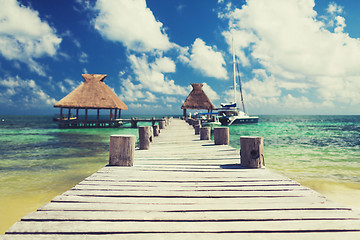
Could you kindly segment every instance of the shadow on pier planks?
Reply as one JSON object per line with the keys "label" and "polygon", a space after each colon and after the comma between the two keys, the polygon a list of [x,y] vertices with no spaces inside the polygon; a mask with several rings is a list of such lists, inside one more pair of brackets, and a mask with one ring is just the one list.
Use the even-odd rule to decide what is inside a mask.
{"label": "shadow on pier planks", "polygon": [[174,119],[168,128],[157,137],[149,150],[135,151],[135,167],[105,167],[81,182],[72,189],[55,198],[36,212],[30,213],[8,230],[3,239],[160,239],[332,239],[360,239],[360,215],[350,209],[331,202],[311,189],[302,186],[298,183],[266,169],[246,169],[221,167],[239,163],[239,152],[230,147],[222,145],[213,145],[211,141],[197,141],[199,137],[185,122]]}

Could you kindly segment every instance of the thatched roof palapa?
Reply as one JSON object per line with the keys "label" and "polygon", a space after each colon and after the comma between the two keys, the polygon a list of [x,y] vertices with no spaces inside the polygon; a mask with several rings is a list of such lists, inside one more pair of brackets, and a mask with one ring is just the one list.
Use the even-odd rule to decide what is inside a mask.
{"label": "thatched roof palapa", "polygon": [[62,99],[55,104],[54,107],[75,108],[103,109],[120,109],[127,110],[128,108],[117,96],[103,81],[108,76],[105,74],[81,74],[85,81],[79,86],[74,90]]}
{"label": "thatched roof palapa", "polygon": [[199,83],[192,83],[191,85],[193,88],[189,95],[182,106],[181,109],[204,109],[211,110],[215,108],[213,104],[212,104],[210,100],[205,93],[202,88],[203,84]]}

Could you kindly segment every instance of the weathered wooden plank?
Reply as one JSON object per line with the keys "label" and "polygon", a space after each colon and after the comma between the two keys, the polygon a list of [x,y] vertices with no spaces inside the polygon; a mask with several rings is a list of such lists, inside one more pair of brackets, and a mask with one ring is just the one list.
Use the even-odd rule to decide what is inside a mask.
{"label": "weathered wooden plank", "polygon": [[221,178],[235,181],[243,179],[244,180],[283,180],[288,179],[282,176],[274,174],[269,173],[269,171],[261,170],[257,169],[253,171],[247,170],[242,170],[220,169],[217,171],[201,171],[196,173],[195,175],[193,171],[162,171],[160,175],[155,173],[154,169],[136,168],[130,169],[127,171],[118,167],[112,167],[116,169],[114,169],[110,172],[99,172],[85,179],[96,179],[96,178],[105,180],[110,178],[116,180],[120,179],[129,180],[137,179],[140,180],[151,180],[151,179],[155,180],[159,179],[170,180],[182,180],[191,178],[194,181],[200,181],[208,179],[214,179],[218,180]]}
{"label": "weathered wooden plank", "polygon": [[[151,198],[140,196],[136,198],[136,203],[147,204],[152,204],[185,205],[190,205],[208,204],[219,205],[219,201],[223,205],[233,204],[237,204],[241,205],[245,204],[249,202],[249,198],[220,198],[222,199],[214,198],[169,198],[153,197]],[[71,196],[61,195],[56,197],[51,201],[56,202],[74,202],[103,203],[110,202],[108,203],[127,204],[134,204],[134,197],[114,197],[76,196]],[[339,207],[337,204],[327,201],[324,197],[320,196],[311,196],[307,197],[296,198],[300,201],[305,204],[305,203],[312,207],[316,204],[324,205],[325,202],[327,207]],[[290,197],[285,197],[281,198],[271,198],[271,204],[280,203],[294,203],[294,198]],[[253,203],[269,203],[269,198],[252,198],[251,201]]]}
{"label": "weathered wooden plank", "polygon": [[288,181],[240,181],[236,182],[230,181],[214,181],[206,182],[188,181],[160,182],[162,181],[152,182],[148,182],[144,181],[140,182],[132,182],[126,181],[128,182],[114,181],[105,181],[99,180],[97,181],[87,180],[83,181],[76,185],[76,187],[87,186],[105,186],[114,187],[112,186],[131,187],[183,187],[185,188],[190,187],[213,188],[221,188],[225,189],[228,188],[233,189],[240,188],[245,187],[243,188],[262,187],[303,187],[299,183]]}
{"label": "weathered wooden plank", "polygon": [[245,232],[288,232],[305,231],[309,232],[324,231],[328,232],[333,231],[352,231],[360,233],[360,221],[356,220],[344,220],[340,221],[326,220],[296,220],[294,221],[268,221],[256,222],[252,221],[216,222],[198,222],[195,224],[192,222],[179,222],[181,221],[169,222],[164,221],[156,222],[138,222],[134,221],[124,222],[84,221],[70,222],[64,221],[42,222],[38,221],[34,222],[25,221],[17,222],[9,229],[7,233],[60,233],[64,234],[73,233],[85,234],[92,233],[176,233],[200,233]]}
{"label": "weathered wooden plank", "polygon": [[4,240],[36,240],[53,239],[57,240],[66,238],[68,240],[81,240],[85,239],[90,240],[99,240],[97,239],[112,240],[122,239],[131,240],[160,240],[164,239],[179,240],[189,239],[206,240],[223,240],[221,239],[230,240],[257,240],[261,239],[272,240],[290,240],[308,240],[320,239],[329,240],[351,240],[358,239],[359,233],[357,232],[296,232],[291,234],[287,233],[273,233],[266,232],[262,233],[152,233],[146,234],[142,233],[126,234],[99,234],[85,235],[69,234],[65,235],[47,234],[40,234],[8,235],[4,236]]}
{"label": "weathered wooden plank", "polygon": [[249,186],[230,186],[232,187],[216,186],[208,187],[204,186],[190,185],[186,186],[182,185],[178,186],[174,185],[173,186],[153,185],[148,185],[141,186],[140,184],[134,186],[95,184],[87,185],[89,184],[80,184],[72,188],[72,190],[82,191],[87,190],[100,190],[115,191],[113,190],[122,191],[223,191],[221,192],[228,191],[309,191],[309,189],[298,185],[284,185],[277,185],[255,186],[257,185]]}
{"label": "weathered wooden plank", "polygon": [[77,221],[81,220],[88,221],[188,221],[192,222],[205,221],[272,221],[281,221],[302,220],[329,220],[360,219],[360,216],[352,211],[348,210],[279,210],[267,211],[264,217],[264,212],[258,211],[237,211],[235,215],[233,211],[193,212],[175,212],[153,211],[134,211],[128,210],[123,212],[99,211],[43,211],[33,212],[22,218],[22,221],[60,221],[64,220],[69,221]]}
{"label": "weathered wooden plank", "polygon": [[140,202],[134,199],[133,203],[121,204],[111,202],[109,203],[80,202],[76,203],[70,202],[53,202],[46,204],[38,209],[42,211],[58,211],[62,210],[67,211],[127,211],[130,209],[133,211],[182,211],[186,212],[197,211],[209,212],[212,211],[232,211],[235,213],[241,211],[260,211],[264,212],[264,217],[266,216],[266,212],[274,210],[302,210],[306,209],[311,210],[324,209],[343,209],[340,207],[317,202],[313,202],[310,206],[308,202],[304,203],[288,202],[271,203],[270,201],[266,203],[253,202],[249,202],[245,205],[233,204],[222,205],[221,201],[216,204],[208,204],[204,203],[198,204],[158,204],[154,202],[152,204]]}

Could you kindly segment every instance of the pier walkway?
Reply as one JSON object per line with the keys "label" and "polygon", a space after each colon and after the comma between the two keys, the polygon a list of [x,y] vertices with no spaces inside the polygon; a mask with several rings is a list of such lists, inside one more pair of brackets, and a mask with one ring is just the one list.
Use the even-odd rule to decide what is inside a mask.
{"label": "pier walkway", "polygon": [[239,152],[229,146],[214,145],[212,141],[200,141],[198,135],[194,135],[194,130],[183,121],[174,119],[166,129],[161,131],[160,136],[155,138],[149,150],[135,151],[135,165],[131,167],[105,167],[81,182],[72,189],[56,197],[49,203],[44,205],[36,212],[32,212],[11,227],[3,237],[5,239],[132,239],[165,239],[169,240],[178,239],[289,239],[360,239],[360,215],[350,209],[331,202],[316,192],[267,169],[239,169],[235,164],[239,163]]}

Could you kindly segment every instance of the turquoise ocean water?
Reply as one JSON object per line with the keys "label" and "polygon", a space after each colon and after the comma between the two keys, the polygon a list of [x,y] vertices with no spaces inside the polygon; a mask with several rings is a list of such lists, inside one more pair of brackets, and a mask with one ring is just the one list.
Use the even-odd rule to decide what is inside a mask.
{"label": "turquoise ocean water", "polygon": [[[109,138],[111,134],[130,134],[137,135],[137,130],[129,127],[114,129],[58,129],[57,124],[53,122],[51,116],[0,116],[0,234],[27,213],[36,209],[57,195],[67,190],[83,179],[107,164],[108,160]],[[266,167],[272,169],[320,192],[334,200],[344,204],[360,208],[360,204],[357,200],[360,196],[360,116],[260,116],[259,124],[230,126],[230,144],[235,148],[240,149],[240,136],[260,136],[264,137]]]}

